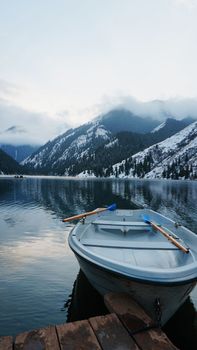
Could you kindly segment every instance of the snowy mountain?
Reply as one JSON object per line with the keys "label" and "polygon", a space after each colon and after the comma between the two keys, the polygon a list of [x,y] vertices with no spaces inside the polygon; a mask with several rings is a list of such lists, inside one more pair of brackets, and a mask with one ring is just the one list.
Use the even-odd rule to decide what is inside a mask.
{"label": "snowy mountain", "polygon": [[[48,174],[56,174],[65,175],[72,174],[75,164],[79,165],[83,161],[88,162],[89,158],[93,155],[95,150],[103,143],[110,140],[112,136],[111,132],[106,129],[99,121],[94,121],[81,126],[75,129],[71,129],[62,135],[49,142],[22,162],[22,164],[28,166],[28,168],[40,172]],[[80,166],[78,166],[77,172],[81,171]]]}
{"label": "snowy mountain", "polygon": [[124,177],[155,178],[166,178],[179,179],[184,178],[197,179],[197,122],[194,122],[179,132],[163,141],[153,145],[138,153],[113,166],[113,172],[110,174],[119,177]]}
{"label": "snowy mountain", "polygon": [[[75,175],[87,169],[91,169],[93,161],[95,164],[94,170],[98,175],[102,175],[100,171],[104,159],[103,152],[106,153],[106,150],[99,152],[106,143],[114,142],[114,136],[116,132],[125,131],[130,131],[135,132],[140,130],[144,134],[147,130],[151,131],[153,127],[159,126],[159,121],[155,121],[151,119],[147,119],[136,116],[129,111],[122,109],[118,110],[114,110],[104,115],[97,117],[93,121],[74,129],[70,129],[62,135],[49,142],[25,159],[22,163],[26,165],[32,171],[36,170],[37,173],[50,174],[71,175]],[[115,158],[114,161],[120,160]],[[97,157],[96,162],[95,161],[95,157]],[[107,163],[105,167],[109,164]]]}
{"label": "snowy mountain", "polygon": [[[69,130],[43,146],[22,162],[23,165],[26,165],[30,172],[34,172],[43,174],[64,175],[75,176],[79,174],[86,176],[92,175],[99,176],[109,176],[113,173],[112,166],[117,163],[150,146],[163,140],[177,131],[177,123],[179,128],[184,128],[185,124],[177,121],[175,128],[174,125],[174,119],[166,120],[165,126],[157,131],[145,133],[148,128],[150,131],[155,127],[159,125],[159,121],[155,124],[152,119],[144,121],[144,129],[142,123],[143,118],[135,116],[129,111],[122,110],[110,111],[105,115],[97,117],[93,121],[74,129]],[[135,131],[141,129],[141,133]]]}
{"label": "snowy mountain", "polygon": [[173,118],[167,118],[167,119],[156,127],[150,132],[153,134],[158,134],[159,132],[160,138],[162,134],[163,139],[164,139],[175,134],[177,132],[178,132],[196,120],[192,119],[193,118],[185,118],[181,120],[177,120]]}
{"label": "snowy mountain", "polygon": [[123,109],[116,109],[118,110],[113,110],[102,116],[97,117],[96,120],[97,120],[102,123],[107,130],[114,134],[123,131],[138,133],[143,134],[150,132],[151,132],[151,130],[159,125],[159,121],[149,117],[144,118],[137,115],[127,110]]}

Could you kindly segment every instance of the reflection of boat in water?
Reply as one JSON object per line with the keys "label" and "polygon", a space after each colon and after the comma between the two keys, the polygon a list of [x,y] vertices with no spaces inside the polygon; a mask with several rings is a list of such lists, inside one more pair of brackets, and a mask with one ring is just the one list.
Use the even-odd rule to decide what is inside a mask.
{"label": "reflection of boat in water", "polygon": [[92,286],[82,271],[80,270],[74,283],[72,293],[67,301],[65,305],[65,309],[67,309],[67,322],[71,322],[79,320],[87,319],[94,316],[103,315],[109,313],[105,306],[103,299],[99,293]]}
{"label": "reflection of boat in water", "polygon": [[[161,324],[165,324],[167,321],[184,302],[195,285],[197,278],[197,236],[190,231],[159,214],[147,209],[140,209],[136,210],[117,210],[112,212],[107,211],[101,214],[97,213],[95,216],[84,219],[74,227],[69,236],[69,245],[74,252],[79,262],[81,268],[92,285],[96,288],[99,293],[103,295],[109,292],[126,292],[132,295],[155,320],[156,315],[155,307],[160,308],[161,320]],[[168,239],[158,232],[159,230],[167,234]]]}

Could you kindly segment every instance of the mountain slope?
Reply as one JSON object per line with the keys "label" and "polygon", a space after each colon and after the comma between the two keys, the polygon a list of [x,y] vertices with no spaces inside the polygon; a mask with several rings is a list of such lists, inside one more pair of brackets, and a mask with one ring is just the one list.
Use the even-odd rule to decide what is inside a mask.
{"label": "mountain slope", "polygon": [[2,144],[1,143],[0,148],[9,155],[15,160],[20,163],[22,161],[34,152],[39,148],[38,146],[24,145],[20,145],[16,146],[8,144]]}
{"label": "mountain slope", "polygon": [[102,125],[97,121],[95,121],[84,125],[75,129],[71,129],[62,135],[61,135],[52,141],[50,141],[36,152],[29,157],[21,163],[27,165],[29,169],[35,169],[36,171],[48,174],[57,174],[66,175],[72,173],[72,166],[77,163],[80,163],[81,160],[87,160],[95,150],[97,148],[103,143],[109,140],[112,136],[110,132]]}
{"label": "mountain slope", "polygon": [[163,141],[148,148],[143,151],[139,152],[131,157],[126,159],[120,163],[113,166],[113,175],[120,177],[129,176],[127,177],[154,178],[171,178],[175,179],[182,178],[189,178],[193,179],[197,178],[197,122],[194,122],[179,132]]}
{"label": "mountain slope", "polygon": [[[40,174],[67,175],[74,176],[85,172],[99,176],[109,176],[112,171],[112,165],[119,162],[148,147],[155,143],[162,141],[168,136],[173,134],[177,129],[173,132],[174,123],[174,119],[167,120],[164,127],[153,133],[139,133],[128,131],[124,131],[124,129],[134,128],[133,123],[133,114],[124,110],[118,110],[107,114],[77,128],[68,130],[67,132],[51,141],[50,141],[22,162],[22,164],[26,165],[30,171],[35,171]],[[178,127],[183,128],[185,124],[177,121]],[[135,122],[136,126],[142,118],[136,117]],[[130,125],[128,121],[131,116]]]}
{"label": "mountain slope", "polygon": [[103,169],[102,174],[104,176],[108,176],[111,170],[111,166],[116,163],[121,161],[121,160],[131,156],[136,153],[158,142],[162,141],[168,137],[174,134],[178,131],[183,129],[187,125],[191,122],[183,120],[179,121],[171,118],[169,118],[162,124],[164,125],[153,133],[142,134],[125,131],[118,132],[111,141],[102,145],[96,150],[94,155],[93,162],[89,163],[89,167],[95,174],[95,164],[101,163],[102,159],[102,165]]}
{"label": "mountain slope", "polygon": [[193,122],[194,122],[194,119],[190,118],[186,118],[181,120],[177,120],[172,118],[168,118],[162,123],[151,131],[151,134],[154,134],[154,136],[158,134],[160,139],[164,139],[169,137],[173,135],[189,125]]}
{"label": "mountain slope", "polygon": [[23,168],[11,157],[5,153],[5,152],[0,149],[0,174],[19,174],[23,172]]}
{"label": "mountain slope", "polygon": [[159,121],[151,118],[145,118],[138,116],[127,110],[123,109],[116,109],[118,110],[113,110],[102,116],[97,119],[102,123],[103,126],[113,134],[122,131],[127,131],[137,133],[142,133],[142,134],[150,132],[151,130],[159,125]]}

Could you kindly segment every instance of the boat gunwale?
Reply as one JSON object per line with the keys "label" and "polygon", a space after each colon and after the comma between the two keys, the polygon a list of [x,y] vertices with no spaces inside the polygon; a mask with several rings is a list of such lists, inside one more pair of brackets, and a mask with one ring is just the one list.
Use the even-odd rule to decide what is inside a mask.
{"label": "boat gunwale", "polygon": [[[196,252],[191,249],[190,248],[189,253],[194,260],[185,265],[180,265],[171,269],[169,268],[162,269],[152,268],[141,267],[134,265],[129,265],[128,263],[124,263],[124,269],[126,270],[121,269],[121,263],[94,253],[83,244],[76,233],[82,224],[81,222],[74,226],[69,235],[68,239],[69,245],[73,252],[88,262],[92,263],[97,266],[100,266],[100,268],[116,274],[124,276],[130,279],[149,283],[158,284],[170,284],[168,285],[184,284],[189,281],[197,281],[197,261]],[[174,225],[175,223],[173,220],[166,217],[165,216],[150,209],[143,209],[144,212],[149,214],[151,213],[157,216]],[[186,231],[188,235],[189,233],[193,238],[197,238],[195,234],[191,231],[183,226],[180,227]],[[88,226],[93,222],[88,219],[86,223],[87,225],[85,232]],[[134,211],[142,211],[140,208]],[[98,215],[97,214],[97,218],[102,216]],[[122,210],[118,210],[119,212]]]}
{"label": "boat gunwale", "polygon": [[[159,280],[159,271],[153,273],[153,270],[148,277],[141,276],[139,277],[135,275],[129,274],[121,270],[118,270],[118,265],[120,266],[120,264],[115,264],[117,269],[107,267],[104,263],[107,259],[102,259],[103,261],[101,262],[94,260],[93,257],[87,255],[88,250],[84,248],[82,244],[78,241],[78,248],[77,246],[75,247],[73,243],[73,236],[72,233],[75,228],[73,228],[69,235],[68,240],[69,245],[72,251],[78,256],[88,262],[99,267],[100,269],[104,269],[108,271],[117,275],[126,277],[132,280],[140,281],[155,284],[172,285],[185,284],[185,282],[193,281],[197,281],[197,274],[193,277],[188,277],[188,274],[181,277],[177,278],[177,271],[170,272],[171,278],[169,281],[169,275],[161,280],[161,275]],[[135,273],[138,272],[145,272],[145,274],[148,270],[136,268]],[[189,276],[194,274],[194,272],[190,270],[192,269],[185,268],[184,270],[188,270],[193,273],[190,273]],[[197,267],[197,263],[195,260],[195,262],[191,264],[194,265],[196,269]],[[180,271],[181,267],[179,267],[175,269]],[[74,237],[77,240],[75,236]],[[161,269],[160,272],[162,271]],[[182,273],[184,272],[183,270]]]}
{"label": "boat gunwale", "polygon": [[176,281],[169,281],[154,280],[136,277],[136,276],[129,275],[122,272],[117,271],[110,269],[105,266],[103,266],[94,261],[88,259],[77,252],[76,251],[71,245],[69,240],[68,239],[69,245],[70,247],[73,252],[78,258],[83,260],[87,263],[89,263],[94,266],[100,270],[103,270],[115,276],[117,276],[125,279],[125,278],[130,281],[134,281],[142,284],[153,285],[171,286],[176,286],[189,284],[195,282],[197,282],[197,276],[189,279],[180,280]]}

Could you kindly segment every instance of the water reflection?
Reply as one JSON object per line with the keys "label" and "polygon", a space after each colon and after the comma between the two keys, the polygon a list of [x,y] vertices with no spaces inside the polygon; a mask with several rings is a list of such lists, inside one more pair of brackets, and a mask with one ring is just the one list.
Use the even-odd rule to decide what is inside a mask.
{"label": "water reflection", "polygon": [[67,322],[73,322],[79,320],[86,319],[98,315],[104,315],[109,313],[104,304],[103,299],[95,289],[91,285],[81,270],[80,270],[74,283],[72,293],[67,301],[64,306],[67,311]]}
{"label": "water reflection", "polygon": [[197,350],[197,313],[192,302],[189,297],[184,304],[180,308],[176,313],[168,322],[164,328],[164,330],[173,343],[181,350]]}
{"label": "water reflection", "polygon": [[[67,312],[67,322],[71,322],[109,313],[104,304],[103,299],[98,293],[90,284],[81,270],[80,270],[76,280],[73,287],[72,293],[69,299],[64,306]],[[164,331],[175,345],[181,350],[197,350],[197,313],[191,300],[188,298],[184,304],[164,327]]]}
{"label": "water reflection", "polygon": [[[81,180],[77,179],[35,177],[33,178],[27,177],[21,180],[10,178],[0,178],[0,298],[1,302],[0,317],[0,335],[6,335],[15,334],[26,330],[51,324],[64,322],[64,314],[60,311],[64,300],[71,292],[78,269],[78,264],[67,244],[67,239],[70,228],[61,222],[63,218],[115,202],[119,208],[133,208],[137,207],[134,201],[147,206],[181,223],[197,233],[197,182],[173,181],[124,180],[112,179]],[[76,292],[78,305],[75,311],[82,308],[78,304],[84,305],[83,315],[85,316],[87,300],[91,300],[90,295],[87,299],[88,287],[85,287],[81,295]],[[192,300],[197,304],[197,289],[192,294]],[[89,309],[94,309],[94,300]],[[98,300],[99,309],[104,312]]]}
{"label": "water reflection", "polygon": [[176,221],[180,222],[192,230],[197,233],[197,203],[195,199],[197,196],[197,182],[175,181],[160,181],[156,180],[154,181],[137,181],[129,185],[130,191],[136,200],[145,204],[152,209],[160,212]]}
{"label": "water reflection", "polygon": [[[97,180],[86,180],[58,178],[26,178],[21,181],[15,179],[3,180],[0,179],[0,199],[1,205],[5,204],[10,206],[23,205],[23,208],[33,206],[42,207],[51,214],[55,215],[62,218],[65,215],[70,215],[84,211],[93,210],[91,209],[115,202],[119,208],[130,208],[134,207],[133,201],[149,207],[155,210],[165,214],[178,221],[180,221],[191,229],[197,232],[197,200],[197,182],[192,181],[188,182],[184,181],[132,180]],[[10,222],[10,224],[14,224],[11,218],[7,218]]]}

